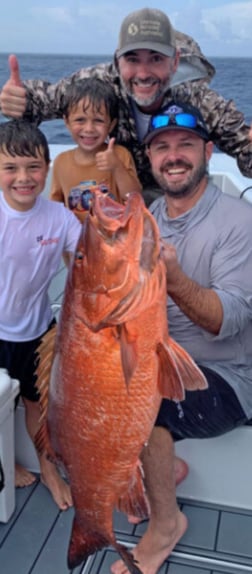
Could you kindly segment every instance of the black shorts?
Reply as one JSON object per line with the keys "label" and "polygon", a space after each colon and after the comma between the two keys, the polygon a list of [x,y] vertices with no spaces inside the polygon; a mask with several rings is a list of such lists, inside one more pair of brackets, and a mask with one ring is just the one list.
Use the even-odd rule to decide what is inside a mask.
{"label": "black shorts", "polygon": [[208,438],[220,435],[231,430],[236,427],[246,423],[248,420],[233,389],[220,375],[208,368],[199,365],[208,382],[208,388],[204,390],[194,391],[186,391],[184,400],[180,402],[175,402],[164,398],[155,424],[167,428],[171,433],[175,441],[187,438]]}
{"label": "black shorts", "polygon": [[19,379],[20,385],[20,395],[25,398],[33,402],[37,402],[39,399],[39,393],[35,385],[37,378],[35,373],[38,365],[39,358],[36,351],[44,335],[54,326],[57,320],[53,319],[48,328],[47,331],[37,338],[29,341],[21,342],[14,342],[2,340],[0,338],[0,368],[6,368],[11,378]]}

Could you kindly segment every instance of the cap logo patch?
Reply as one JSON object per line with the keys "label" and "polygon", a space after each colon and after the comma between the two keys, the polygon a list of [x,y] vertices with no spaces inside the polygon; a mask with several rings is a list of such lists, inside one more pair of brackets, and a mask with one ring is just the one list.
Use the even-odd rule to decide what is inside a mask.
{"label": "cap logo patch", "polygon": [[135,36],[139,31],[138,26],[136,24],[132,23],[128,26],[128,34],[132,36]]}
{"label": "cap logo patch", "polygon": [[182,113],[183,111],[183,109],[175,105],[171,106],[167,109],[166,113],[173,114],[177,115],[175,114]]}

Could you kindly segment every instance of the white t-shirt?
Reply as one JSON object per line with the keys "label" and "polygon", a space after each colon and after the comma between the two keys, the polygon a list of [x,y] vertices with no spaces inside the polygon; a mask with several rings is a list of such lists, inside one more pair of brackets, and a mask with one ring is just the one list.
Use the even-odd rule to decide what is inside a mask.
{"label": "white t-shirt", "polygon": [[61,262],[61,258],[64,251],[73,252],[75,248],[81,229],[81,225],[76,216],[61,203],[50,201],[39,195],[33,208],[24,212],[14,210],[6,202],[2,192],[0,192],[0,339],[12,341],[26,341],[36,338],[46,331],[52,318],[52,312],[48,294],[48,290],[51,280],[58,270]]}

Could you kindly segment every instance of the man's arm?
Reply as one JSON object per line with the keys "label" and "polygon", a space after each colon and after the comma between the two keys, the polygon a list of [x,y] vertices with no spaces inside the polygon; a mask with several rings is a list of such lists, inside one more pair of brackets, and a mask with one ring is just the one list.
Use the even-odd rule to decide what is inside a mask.
{"label": "man's arm", "polygon": [[95,66],[82,69],[68,77],[61,80],[54,84],[41,80],[32,80],[22,81],[20,74],[18,61],[15,55],[10,55],[9,60],[10,75],[9,79],[3,87],[0,94],[0,109],[3,114],[10,117],[24,117],[38,124],[46,120],[62,118],[64,106],[64,98],[67,87],[71,82],[93,76],[109,81],[113,84],[114,78],[112,64],[99,64]]}
{"label": "man's arm", "polygon": [[163,241],[161,251],[162,257],[166,265],[167,273],[167,289],[168,293],[184,314],[194,323],[214,335],[218,335],[222,326],[223,316],[223,310],[221,301],[216,292],[211,289],[202,287],[196,282],[187,276],[183,271],[179,264],[177,257],[176,250],[174,246]]}

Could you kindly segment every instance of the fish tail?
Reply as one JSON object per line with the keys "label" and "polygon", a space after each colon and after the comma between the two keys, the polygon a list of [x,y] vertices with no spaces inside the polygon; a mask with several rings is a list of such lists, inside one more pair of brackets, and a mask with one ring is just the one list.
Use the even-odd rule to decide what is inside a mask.
{"label": "fish tail", "polygon": [[124,546],[116,542],[115,541],[114,546],[114,547],[120,556],[127,567],[128,571],[132,574],[142,574],[142,572],[137,565],[137,561],[134,557],[132,553]]}
{"label": "fish tail", "polygon": [[92,530],[88,524],[84,525],[79,523],[75,516],[73,523],[71,537],[68,550],[68,555],[67,559],[68,567],[70,570],[76,567],[80,564],[85,560],[92,554],[101,549],[107,546],[109,546],[112,541],[107,538],[100,532],[96,530]]}
{"label": "fish tail", "polygon": [[148,518],[150,514],[150,508],[148,499],[145,490],[143,480],[143,471],[142,466],[140,461],[138,460],[135,470],[132,474],[132,476],[129,487],[125,495],[120,498],[118,504],[118,509],[128,515],[131,515],[140,519],[143,520]]}

